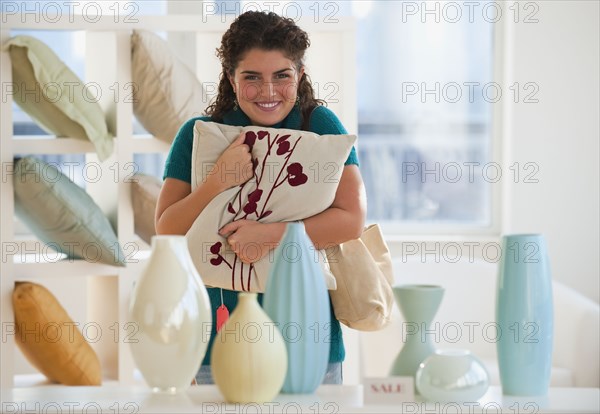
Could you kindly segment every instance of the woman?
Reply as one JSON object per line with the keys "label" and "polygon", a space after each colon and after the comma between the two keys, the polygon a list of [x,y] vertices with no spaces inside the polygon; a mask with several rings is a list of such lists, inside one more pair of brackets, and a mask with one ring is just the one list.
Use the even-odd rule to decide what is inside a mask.
{"label": "woman", "polygon": [[[156,228],[158,234],[186,234],[197,217],[214,197],[226,189],[242,184],[251,178],[251,159],[249,149],[241,136],[227,148],[219,158],[214,168],[223,171],[241,171],[236,175],[209,174],[207,180],[191,191],[191,158],[195,120],[211,121],[236,126],[256,125],[277,128],[300,129],[322,134],[347,134],[336,116],[314,97],[314,91],[304,68],[304,54],[310,43],[307,34],[295,25],[294,21],[275,14],[251,11],[239,16],[224,35],[217,53],[222,65],[222,70],[217,99],[206,111],[208,116],[191,119],[183,125],[175,138],[165,166],[164,183],[157,203]],[[365,219],[366,202],[356,154],[353,148],[346,162],[333,204],[327,210],[304,220],[306,231],[317,249],[358,238],[362,231]],[[245,262],[257,261],[282,239],[286,223],[264,223],[248,220],[238,220],[223,227],[219,232],[225,236],[233,251]],[[344,358],[344,350],[339,323],[332,314],[330,362],[324,383],[342,383],[341,364]],[[210,352],[215,333],[214,325],[211,342],[197,377],[198,383],[210,383]],[[231,312],[237,303],[237,292],[222,290],[224,303]],[[217,307],[221,304],[221,289],[209,288],[214,321]],[[245,257],[243,253],[250,243],[265,243],[260,256]]]}

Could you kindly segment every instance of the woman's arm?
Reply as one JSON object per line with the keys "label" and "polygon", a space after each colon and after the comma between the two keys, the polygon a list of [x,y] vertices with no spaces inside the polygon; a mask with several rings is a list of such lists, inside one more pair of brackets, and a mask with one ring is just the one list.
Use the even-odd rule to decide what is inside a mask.
{"label": "woman's arm", "polygon": [[[353,239],[360,237],[363,229],[366,217],[366,197],[363,182],[357,165],[348,165],[344,168],[333,203],[329,208],[318,214],[304,220],[305,227],[308,235],[317,249],[321,249]],[[271,223],[267,224],[249,220],[238,220],[224,226],[220,232],[228,241],[233,251],[246,263],[256,262],[277,246],[285,231],[285,223]],[[257,243],[263,247],[259,255],[256,251]]]}
{"label": "woman's arm", "polygon": [[[253,175],[249,146],[243,143],[245,138],[243,133],[238,138],[224,151],[208,174],[206,180],[202,183],[192,192],[190,183],[174,178],[166,178],[159,194],[155,216],[155,226],[157,234],[186,234],[198,216],[210,202],[216,196],[225,190],[248,181]],[[239,173],[231,174],[232,170]]]}
{"label": "woman's arm", "polygon": [[359,168],[355,165],[346,165],[343,171],[333,204],[325,211],[304,220],[307,233],[317,249],[321,249],[359,238],[363,230],[366,218],[366,194]]}
{"label": "woman's arm", "polygon": [[173,178],[167,178],[164,182],[157,203],[155,225],[157,234],[176,234],[185,235],[195,220],[212,199],[222,191],[214,181],[207,181],[202,184],[192,193],[190,183]]}

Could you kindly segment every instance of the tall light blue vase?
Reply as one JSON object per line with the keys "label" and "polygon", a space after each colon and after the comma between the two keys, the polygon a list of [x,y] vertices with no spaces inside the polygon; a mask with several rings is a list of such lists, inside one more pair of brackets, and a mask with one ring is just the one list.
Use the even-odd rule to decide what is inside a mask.
{"label": "tall light blue vase", "polygon": [[538,234],[507,235],[502,238],[502,256],[499,266],[497,285],[496,312],[499,336],[497,348],[500,377],[503,393],[508,395],[527,396],[542,396],[547,394],[549,385],[552,362],[553,340],[553,304],[551,275],[546,243],[544,237]]}
{"label": "tall light blue vase", "polygon": [[315,258],[315,250],[302,223],[288,223],[284,237],[275,251],[274,261],[271,267],[263,299],[263,308],[269,316],[277,325],[285,340],[288,356],[288,368],[282,391],[286,393],[313,393],[322,382],[328,366],[330,344],[328,340],[330,333],[330,309],[328,293],[321,267]]}

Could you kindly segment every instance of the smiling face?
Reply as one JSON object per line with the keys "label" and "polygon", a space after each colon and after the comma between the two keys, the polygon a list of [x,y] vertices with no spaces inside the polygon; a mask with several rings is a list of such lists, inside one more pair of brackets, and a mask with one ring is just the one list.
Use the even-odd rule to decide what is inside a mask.
{"label": "smiling face", "polygon": [[232,75],[229,79],[233,87],[240,108],[250,119],[253,125],[264,126],[271,126],[283,120],[294,107],[297,95],[298,83],[304,72],[302,68],[299,72],[293,61],[287,58],[281,51],[273,50],[252,49],[245,54]]}

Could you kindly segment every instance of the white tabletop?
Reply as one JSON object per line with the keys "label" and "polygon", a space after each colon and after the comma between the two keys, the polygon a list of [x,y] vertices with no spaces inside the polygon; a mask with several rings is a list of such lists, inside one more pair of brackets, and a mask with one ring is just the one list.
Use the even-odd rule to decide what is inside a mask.
{"label": "white tabletop", "polygon": [[262,404],[226,404],[216,386],[210,385],[193,386],[183,393],[176,395],[153,394],[149,388],[139,386],[129,387],[109,384],[99,387],[72,387],[56,385],[5,389],[1,390],[2,413],[44,412],[73,413],[83,412],[130,413],[273,413],[285,412],[328,413],[396,413],[400,412],[417,413],[447,412],[452,413],[504,412],[513,414],[522,413],[600,413],[600,388],[551,388],[547,397],[543,398],[503,396],[499,387],[491,387],[485,396],[476,403],[427,403],[420,400],[394,405],[363,405],[363,386],[322,385],[314,394],[306,395],[280,394],[273,402]]}

